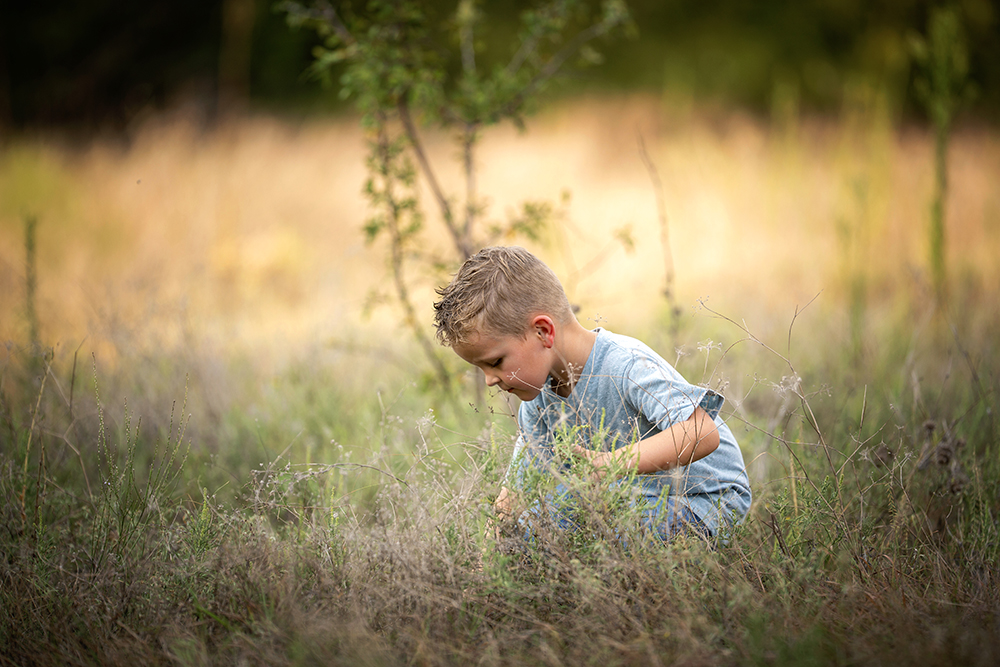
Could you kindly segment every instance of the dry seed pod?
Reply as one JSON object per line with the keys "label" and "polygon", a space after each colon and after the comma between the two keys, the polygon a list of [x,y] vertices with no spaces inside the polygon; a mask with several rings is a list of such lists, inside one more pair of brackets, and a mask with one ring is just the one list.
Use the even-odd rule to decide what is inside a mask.
{"label": "dry seed pod", "polygon": [[[927,429],[925,438],[918,460],[917,470],[924,470],[931,462],[932,458],[934,458],[935,452],[932,436],[932,429]],[[925,428],[928,423],[932,424],[932,422],[925,422]]]}
{"label": "dry seed pod", "polygon": [[948,439],[942,439],[938,444],[936,451],[936,461],[939,466],[947,466],[953,458],[955,449],[952,441]]}
{"label": "dry seed pod", "polygon": [[949,489],[952,494],[960,494],[968,484],[970,481],[969,477],[959,468],[957,467],[952,470],[952,474],[949,486]]}
{"label": "dry seed pod", "polygon": [[894,452],[885,443],[881,443],[872,453],[872,459],[876,466],[883,467],[890,465],[894,457]]}

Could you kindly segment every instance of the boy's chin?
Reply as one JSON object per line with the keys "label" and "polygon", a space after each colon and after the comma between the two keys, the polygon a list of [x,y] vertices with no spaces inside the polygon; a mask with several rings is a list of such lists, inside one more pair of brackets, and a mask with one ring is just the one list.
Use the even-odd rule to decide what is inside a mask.
{"label": "boy's chin", "polygon": [[540,392],[530,389],[512,389],[507,392],[523,401],[530,401],[537,397]]}

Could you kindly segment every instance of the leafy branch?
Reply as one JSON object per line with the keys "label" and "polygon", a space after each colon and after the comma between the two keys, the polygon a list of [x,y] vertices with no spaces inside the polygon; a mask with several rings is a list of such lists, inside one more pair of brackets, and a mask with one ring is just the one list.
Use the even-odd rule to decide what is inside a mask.
{"label": "leafy branch", "polygon": [[[290,0],[281,4],[291,26],[312,29],[323,38],[309,72],[339,89],[340,97],[353,99],[362,116],[361,123],[369,135],[368,180],[365,191],[374,212],[364,226],[369,244],[383,237],[388,244],[385,254],[396,298],[403,310],[404,321],[425,353],[440,386],[450,388],[449,375],[414,308],[405,265],[412,263],[439,271],[452,269],[497,238],[536,238],[539,230],[549,222],[551,206],[525,204],[525,215],[514,217],[505,224],[482,229],[487,207],[479,192],[475,155],[484,129],[508,120],[520,128],[556,75],[575,57],[584,64],[600,61],[590,43],[631,23],[624,0],[602,0],[598,11],[582,0],[547,0],[522,13],[517,38],[506,55],[488,51],[476,36],[487,24],[477,0],[459,0],[454,13],[441,22],[432,20],[423,4],[409,0],[370,0],[361,12],[335,7],[325,0],[309,3]],[[436,124],[452,136],[460,148],[463,186],[461,197],[447,191],[421,137],[420,124]],[[416,184],[417,172],[427,184],[450,244],[444,257],[434,257],[422,240],[424,218]]]}

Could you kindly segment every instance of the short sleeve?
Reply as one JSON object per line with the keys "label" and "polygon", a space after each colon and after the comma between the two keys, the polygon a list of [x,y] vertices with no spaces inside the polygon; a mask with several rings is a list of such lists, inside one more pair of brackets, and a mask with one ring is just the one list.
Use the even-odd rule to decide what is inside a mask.
{"label": "short sleeve", "polygon": [[689,419],[697,407],[701,407],[715,420],[724,402],[724,398],[713,390],[688,383],[674,370],[645,357],[639,356],[634,361],[625,376],[623,388],[628,399],[636,410],[643,415],[648,422],[660,430],[664,430],[676,423],[680,423]]}

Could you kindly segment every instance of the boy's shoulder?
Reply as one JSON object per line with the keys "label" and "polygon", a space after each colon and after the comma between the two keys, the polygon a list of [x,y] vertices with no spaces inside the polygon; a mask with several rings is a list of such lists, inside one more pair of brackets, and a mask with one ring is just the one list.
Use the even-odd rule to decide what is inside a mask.
{"label": "boy's shoulder", "polygon": [[[617,390],[627,392],[634,390],[645,392],[652,386],[658,387],[657,391],[670,390],[690,384],[678,371],[674,366],[641,340],[628,336],[600,330],[595,344],[592,364],[584,371],[584,375],[590,374],[599,386],[610,380]],[[688,393],[692,390],[702,391],[702,389],[693,387],[683,390]]]}
{"label": "boy's shoulder", "polygon": [[597,329],[597,337],[592,355],[593,366],[595,371],[610,365],[622,368],[630,367],[636,363],[671,366],[659,354],[639,339],[602,329]]}

